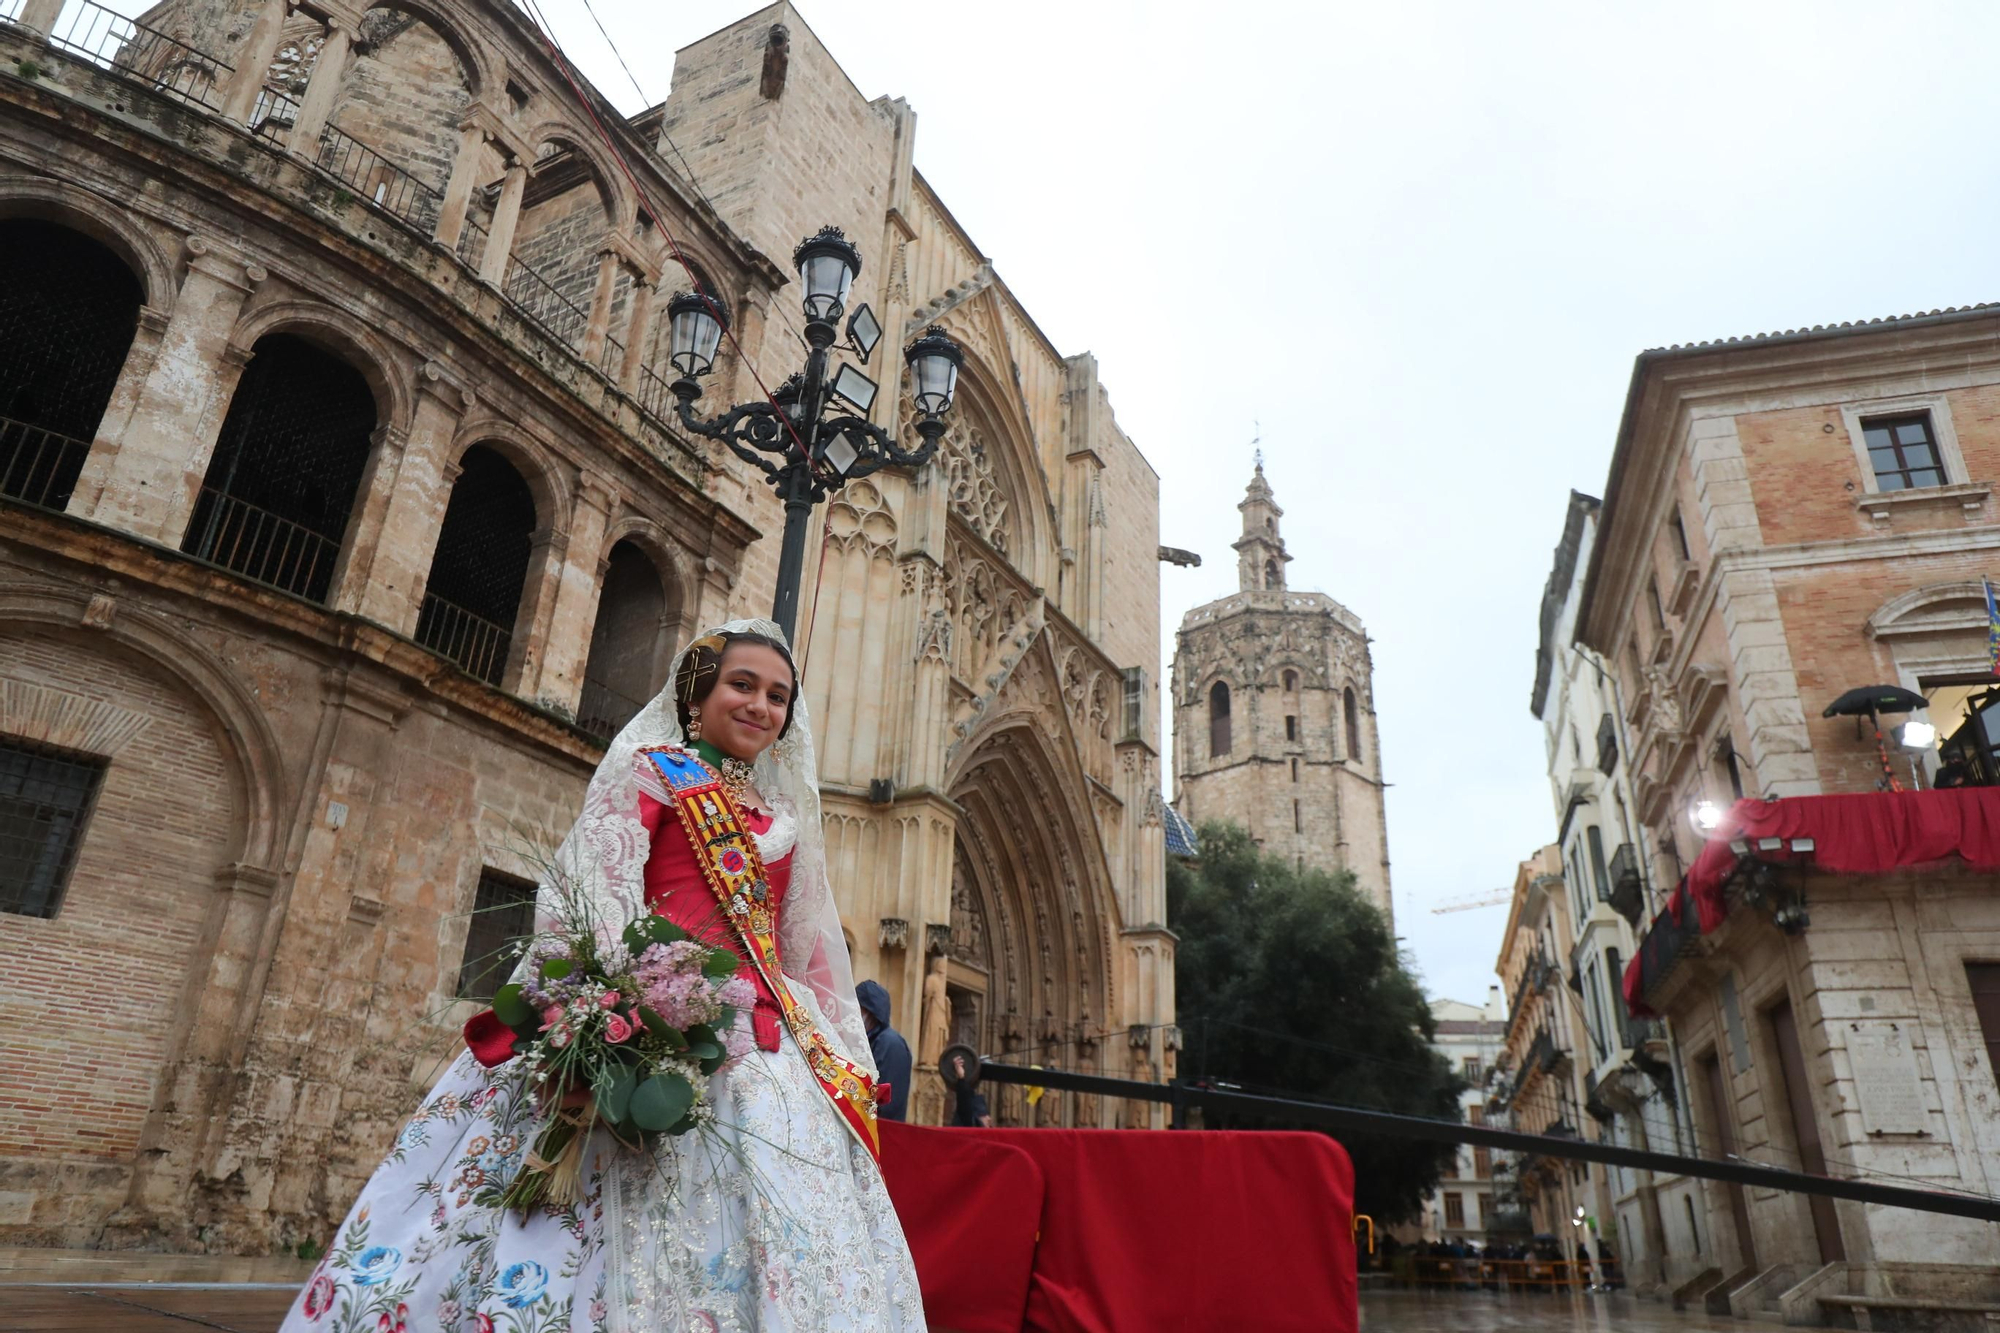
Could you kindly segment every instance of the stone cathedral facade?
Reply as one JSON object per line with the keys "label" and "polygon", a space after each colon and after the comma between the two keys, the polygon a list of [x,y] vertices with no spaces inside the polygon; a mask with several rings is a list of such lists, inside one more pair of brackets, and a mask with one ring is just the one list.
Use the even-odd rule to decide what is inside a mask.
{"label": "stone cathedral facade", "polygon": [[[817,512],[802,598],[800,664],[816,723],[833,875],[858,977],[881,979],[914,1046],[926,1027],[1021,1061],[1153,1078],[1171,1075],[1176,1039],[1161,837],[1157,477],[1117,424],[1091,356],[1057,350],[914,166],[915,115],[900,99],[863,97],[789,4],[774,4],[680,51],[668,100],[632,118],[584,109],[521,10],[503,0],[168,0],[129,24],[75,0],[25,0],[0,9],[0,331],[0,1088],[0,1243],[269,1253],[328,1235],[495,981],[478,960],[527,919],[534,885],[521,831],[565,829],[607,739],[662,685],[671,654],[699,625],[770,610],[782,514],[758,472],[676,425],[660,310],[687,282],[669,233],[728,311],[735,334],[699,406],[714,414],[800,364],[794,245],[830,223],[864,251],[857,290],[887,332],[872,364],[878,421],[899,424],[903,342],[940,323],[967,353],[941,457],[851,484]],[[1156,1111],[1080,1097],[998,1095],[1003,1123],[1152,1124]]]}
{"label": "stone cathedral facade", "polygon": [[1189,611],[1180,623],[1172,666],[1176,809],[1193,824],[1214,819],[1243,826],[1265,851],[1307,868],[1352,870],[1361,891],[1392,915],[1381,761],[1372,697],[1370,643],[1359,617],[1327,595],[1287,588],[1288,555],[1279,524],[1283,514],[1259,463],[1240,506],[1243,533],[1234,544],[1239,567],[1239,592]]}

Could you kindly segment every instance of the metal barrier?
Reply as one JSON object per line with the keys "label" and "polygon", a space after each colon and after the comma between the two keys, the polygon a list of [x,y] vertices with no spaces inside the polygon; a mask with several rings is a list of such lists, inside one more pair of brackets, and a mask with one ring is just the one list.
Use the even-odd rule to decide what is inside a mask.
{"label": "metal barrier", "polygon": [[43,428],[0,417],[0,494],[33,506],[59,511],[65,508],[90,448],[90,443]]}
{"label": "metal barrier", "polygon": [[195,48],[137,20],[126,18],[87,0],[70,0],[55,24],[49,40],[62,49],[121,75],[141,81],[168,95],[213,110],[220,110],[220,86],[234,69],[229,63]]}
{"label": "metal barrier", "polygon": [[503,294],[521,315],[573,350],[580,349],[589,321],[588,313],[571,301],[537,271],[515,258],[509,266]]}

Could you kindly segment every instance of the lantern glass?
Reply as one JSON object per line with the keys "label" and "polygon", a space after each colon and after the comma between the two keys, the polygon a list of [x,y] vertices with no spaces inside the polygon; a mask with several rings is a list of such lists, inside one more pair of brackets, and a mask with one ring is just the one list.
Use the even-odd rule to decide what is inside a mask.
{"label": "lantern glass", "polygon": [[806,256],[800,266],[800,276],[805,288],[804,309],[808,320],[837,321],[844,309],[856,273],[843,254],[828,249]]}
{"label": "lantern glass", "polygon": [[912,381],[912,396],[919,411],[932,416],[942,415],[951,405],[954,396],[958,365],[956,360],[940,351],[922,352],[910,358]]}
{"label": "lantern glass", "polygon": [[691,293],[679,293],[669,303],[670,325],[670,362],[682,376],[695,377],[712,371],[723,330],[709,299]]}

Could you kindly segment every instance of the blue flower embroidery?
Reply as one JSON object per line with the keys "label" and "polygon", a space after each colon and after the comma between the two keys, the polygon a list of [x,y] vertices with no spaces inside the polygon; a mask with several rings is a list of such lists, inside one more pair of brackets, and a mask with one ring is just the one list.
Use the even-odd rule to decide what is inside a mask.
{"label": "blue flower embroidery", "polygon": [[368,1286],[377,1285],[392,1277],[401,1265],[403,1257],[400,1250],[389,1246],[376,1246],[363,1251],[350,1273],[356,1286]]}
{"label": "blue flower embroidery", "polygon": [[516,1309],[527,1307],[541,1298],[546,1289],[549,1276],[545,1266],[533,1261],[521,1261],[507,1268],[499,1277],[497,1287],[507,1306]]}

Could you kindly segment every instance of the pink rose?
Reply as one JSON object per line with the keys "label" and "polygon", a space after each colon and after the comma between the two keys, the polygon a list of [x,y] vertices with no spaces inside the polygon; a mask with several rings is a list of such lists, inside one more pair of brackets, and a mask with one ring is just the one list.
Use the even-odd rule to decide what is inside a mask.
{"label": "pink rose", "polygon": [[543,1020],[542,1030],[546,1030],[559,1021],[564,1015],[565,1011],[563,1005],[552,1005],[543,1011],[542,1016]]}
{"label": "pink rose", "polygon": [[609,991],[599,998],[598,1003],[602,1009],[612,1009],[619,1003],[621,998],[617,991]]}
{"label": "pink rose", "polygon": [[608,1015],[605,1032],[606,1040],[612,1044],[622,1043],[633,1035],[633,1026],[624,1016],[615,1013]]}

